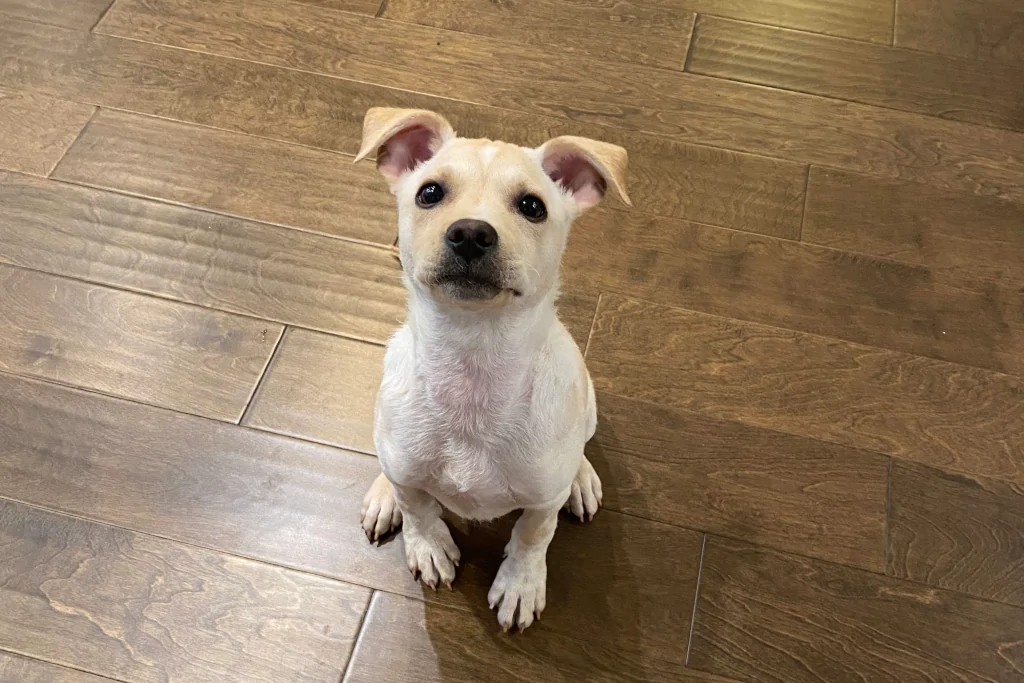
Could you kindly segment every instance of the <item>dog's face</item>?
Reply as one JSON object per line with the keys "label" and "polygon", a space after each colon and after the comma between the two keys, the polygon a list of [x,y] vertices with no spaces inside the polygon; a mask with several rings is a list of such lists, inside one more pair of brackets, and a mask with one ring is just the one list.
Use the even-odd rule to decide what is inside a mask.
{"label": "dog's face", "polygon": [[628,203],[623,188],[627,154],[621,148],[581,138],[557,138],[534,150],[506,143],[457,138],[448,122],[434,113],[414,110],[370,109],[365,120],[363,146],[357,160],[376,150],[378,168],[389,182],[398,202],[400,256],[412,284],[437,299],[467,306],[498,306],[522,299],[531,300],[549,291],[557,282],[561,258],[572,222],[582,211],[599,202],[610,183]]}

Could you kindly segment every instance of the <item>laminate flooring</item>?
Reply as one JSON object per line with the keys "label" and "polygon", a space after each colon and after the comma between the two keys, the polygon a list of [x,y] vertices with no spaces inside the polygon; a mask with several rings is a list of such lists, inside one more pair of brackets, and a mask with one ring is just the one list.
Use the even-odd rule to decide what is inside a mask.
{"label": "laminate flooring", "polygon": [[[1011,0],[0,0],[0,683],[542,683],[566,681],[724,683],[1020,683],[1024,676],[1024,12]],[[533,145],[563,133],[605,139],[629,150],[632,209],[611,199],[575,224],[564,262],[560,315],[585,354],[597,392],[600,425],[586,452],[604,481],[604,508],[589,525],[564,517],[550,550],[547,611],[526,633],[503,634],[485,602],[511,522],[451,523],[464,558],[453,592],[424,589],[404,569],[402,536],[371,546],[357,525],[361,496],[377,473],[371,421],[385,342],[405,317],[394,205],[372,163],[354,164],[363,113],[370,106],[428,107],[447,116],[461,133]]]}

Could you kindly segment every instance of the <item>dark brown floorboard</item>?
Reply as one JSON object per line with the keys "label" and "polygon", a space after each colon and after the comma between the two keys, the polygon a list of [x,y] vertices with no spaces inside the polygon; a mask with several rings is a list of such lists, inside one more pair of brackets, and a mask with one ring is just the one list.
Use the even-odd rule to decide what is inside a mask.
{"label": "dark brown floorboard", "polygon": [[165,301],[0,264],[0,326],[0,370],[38,377],[178,410],[226,420],[239,419],[283,329],[279,325]]}
{"label": "dark brown floorboard", "polygon": [[708,531],[876,571],[883,569],[887,465],[885,457],[816,441],[605,394],[598,394],[598,430],[586,453],[605,483],[604,504],[607,508],[676,525]]}
{"label": "dark brown floorboard", "polygon": [[686,68],[695,73],[915,112],[951,119],[1019,130],[1024,129],[1024,78],[1018,66],[983,63],[910,50],[710,17],[701,17],[697,24]]}
{"label": "dark brown floorboard", "polygon": [[[770,324],[1014,374],[1024,374],[1024,291],[1013,283],[981,282],[916,266],[796,242],[638,214],[598,210],[582,218],[574,228],[564,262],[568,288],[622,293],[714,314]],[[1016,260],[1004,252],[1006,261]]]}
{"label": "dark brown floorboard", "polygon": [[392,244],[398,228],[394,203],[372,163],[352,164],[352,157],[206,128],[201,128],[154,118],[103,110],[96,115],[53,173],[54,178],[124,191],[312,231],[386,245]]}
{"label": "dark brown floorboard", "polygon": [[14,19],[23,19],[75,29],[88,30],[92,28],[114,0],[0,0],[0,23]]}
{"label": "dark brown floorboard", "polygon": [[[447,116],[461,135],[505,140],[533,146],[560,134],[597,136],[628,148],[631,156],[629,187],[637,212],[687,217],[701,222],[793,238],[799,235],[806,170],[803,165],[613,129],[602,129],[557,118],[476,105],[355,82],[105,36],[89,35],[23,22],[0,27],[0,55],[18,67],[0,75],[0,84],[45,92],[81,102],[123,109],[353,154],[358,150],[363,113],[370,106],[392,106],[433,109]],[[176,143],[173,138],[151,140],[151,144]],[[273,146],[287,155],[289,147]]]}
{"label": "dark brown floorboard", "polygon": [[250,426],[371,454],[375,452],[372,430],[375,399],[383,368],[384,347],[299,329],[290,329],[286,333],[243,423]]}
{"label": "dark brown floorboard", "polygon": [[802,240],[831,247],[914,263],[969,278],[986,279],[1007,284],[1024,282],[1024,206],[1001,200],[945,191],[910,182],[872,178],[835,170],[811,168]]}
{"label": "dark brown floorboard", "polygon": [[41,176],[47,176],[76,138],[95,110],[91,106],[63,101],[40,95],[17,93],[0,90],[0,168]]}
{"label": "dark brown floorboard", "polygon": [[[479,103],[570,118],[581,124],[591,123],[660,134],[680,140],[891,177],[897,177],[1024,201],[1024,134],[970,125],[931,117],[672,71],[579,58],[570,70],[550,52],[525,47],[497,55],[491,42],[483,37],[332,12],[296,12],[289,3],[269,0],[221,0],[216,13],[199,0],[121,0],[101,23],[100,31],[134,38],[419,91],[426,89],[420,74],[426,69],[445,75],[430,82],[431,93]],[[360,34],[358,49],[348,37]]]}
{"label": "dark brown floorboard", "polygon": [[1019,645],[1024,634],[1024,610],[735,542],[709,537],[706,544],[689,664],[698,669],[757,683],[830,683],[855,680],[882,683],[1011,683],[1024,669],[1024,653]]}
{"label": "dark brown floorboard", "polygon": [[51,663],[14,654],[0,651],[0,683],[111,683],[111,679],[97,676]]}
{"label": "dark brown floorboard", "polygon": [[925,468],[897,461],[893,466],[892,485],[891,547],[888,574],[1024,607],[1024,489]]}
{"label": "dark brown floorboard", "polygon": [[[536,629],[509,638],[498,631],[485,619],[475,619],[460,611],[385,593],[377,593],[373,597],[364,628],[344,683],[377,683],[385,680],[397,683],[531,683],[537,681],[586,681],[594,683],[637,683],[643,681],[656,681],[668,683],[731,683],[726,679],[679,667],[663,668],[647,659],[632,659],[634,653],[592,647],[572,635]],[[612,628],[627,630],[632,626],[627,624]]]}
{"label": "dark brown floorboard", "polygon": [[405,317],[405,294],[395,251],[94,189],[0,172],[0,261],[15,265],[233,312],[383,343]]}
{"label": "dark brown floorboard", "polygon": [[870,450],[953,470],[1024,485],[1024,381],[1010,376],[843,341],[613,296],[603,296],[588,352],[588,364],[597,390],[685,409],[715,417]]}
{"label": "dark brown floorboard", "polygon": [[1024,65],[1024,7],[1016,0],[900,0],[897,4],[895,41],[897,45],[922,50],[984,60],[998,60]]}
{"label": "dark brown floorboard", "polygon": [[0,615],[0,646],[66,665],[126,680],[156,680],[198,683],[277,683],[282,680],[316,683],[333,683],[340,678],[370,594],[367,590],[44,511],[0,499],[0,600],[5,607]]}
{"label": "dark brown floorboard", "polygon": [[563,54],[568,67],[577,55],[624,61],[672,69],[681,69],[695,16],[683,3],[653,2],[606,3],[602,2],[565,2],[561,0],[522,0],[513,3],[481,2],[473,0],[389,0],[381,16],[387,19],[424,25],[482,35],[519,44],[530,44]]}

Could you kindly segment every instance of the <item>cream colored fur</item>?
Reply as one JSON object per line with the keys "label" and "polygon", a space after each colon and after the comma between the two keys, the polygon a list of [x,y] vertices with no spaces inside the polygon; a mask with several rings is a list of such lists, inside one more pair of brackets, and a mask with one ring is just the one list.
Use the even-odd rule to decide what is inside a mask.
{"label": "cream colored fur", "polygon": [[[595,514],[601,502],[601,482],[584,455],[584,444],[595,434],[597,415],[593,388],[579,349],[556,315],[560,262],[572,221],[584,210],[598,202],[609,185],[625,199],[626,152],[620,148],[583,138],[559,137],[534,150],[496,141],[459,139],[445,119],[431,112],[372,108],[367,114],[360,158],[376,153],[379,169],[389,181],[399,207],[399,246],[408,298],[408,320],[388,343],[376,409],[374,436],[382,473],[365,496],[361,522],[369,538],[375,539],[402,524],[408,568],[431,587],[453,582],[460,555],[442,515],[442,506],[467,519],[488,520],[522,509],[488,598],[503,629],[528,627],[545,606],[547,548],[554,535],[560,509],[565,507],[582,520]],[[437,275],[446,257],[445,233],[453,222],[466,218],[489,222],[499,236],[493,271],[501,286],[484,297],[463,298],[461,285],[438,286]],[[532,223],[517,211],[517,202],[525,193],[537,196],[548,209],[545,221]],[[444,185],[444,200],[427,208],[417,205],[416,194],[429,181]]]}

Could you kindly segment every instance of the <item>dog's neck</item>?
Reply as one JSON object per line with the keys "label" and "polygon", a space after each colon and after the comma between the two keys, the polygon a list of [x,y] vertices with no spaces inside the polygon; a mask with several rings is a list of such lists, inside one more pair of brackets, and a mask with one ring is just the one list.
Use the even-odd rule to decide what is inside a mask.
{"label": "dog's neck", "polygon": [[[557,297],[557,287],[529,302],[513,302],[499,308],[465,308],[457,305],[439,302],[415,287],[409,287],[409,326],[413,334],[416,371],[428,384],[451,382],[453,378],[472,377],[475,384],[488,385],[503,394],[512,394],[528,380],[533,366],[556,323],[555,301]],[[488,386],[478,387],[484,394]]]}

